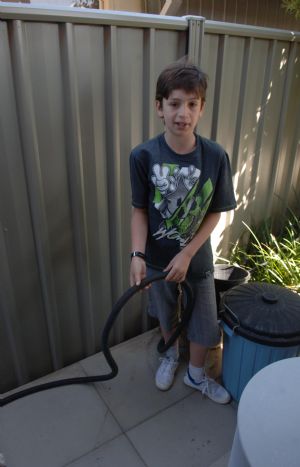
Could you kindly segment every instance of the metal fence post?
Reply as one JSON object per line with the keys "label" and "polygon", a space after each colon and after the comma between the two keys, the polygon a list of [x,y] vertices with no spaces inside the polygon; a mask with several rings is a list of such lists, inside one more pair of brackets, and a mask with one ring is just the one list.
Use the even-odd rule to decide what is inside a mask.
{"label": "metal fence post", "polygon": [[200,67],[201,65],[202,50],[203,44],[204,32],[204,28],[205,18],[198,16],[186,16],[184,17],[188,22],[188,34],[187,53],[188,59]]}

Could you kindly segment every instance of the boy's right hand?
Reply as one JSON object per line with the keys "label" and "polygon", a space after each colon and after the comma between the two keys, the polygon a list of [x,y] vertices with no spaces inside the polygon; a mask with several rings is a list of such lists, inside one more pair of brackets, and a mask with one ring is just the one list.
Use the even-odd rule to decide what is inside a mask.
{"label": "boy's right hand", "polygon": [[144,259],[137,256],[132,258],[130,268],[130,284],[131,286],[135,285],[139,286],[141,282],[146,276],[146,264]]}

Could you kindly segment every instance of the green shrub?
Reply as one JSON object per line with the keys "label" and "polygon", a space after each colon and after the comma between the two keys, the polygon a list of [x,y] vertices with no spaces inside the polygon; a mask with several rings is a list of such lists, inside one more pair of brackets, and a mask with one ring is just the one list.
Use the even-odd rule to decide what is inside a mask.
{"label": "green shrub", "polygon": [[294,16],[295,16],[296,19],[300,19],[300,0],[283,0],[282,2],[282,6],[286,11],[288,13]]}
{"label": "green shrub", "polygon": [[244,233],[241,238],[234,246],[228,262],[247,268],[251,273],[251,281],[256,281],[265,282],[287,287],[300,294],[300,221],[293,213],[289,212],[289,215],[281,232],[275,236],[270,222],[266,222],[258,228],[250,227],[244,222],[249,239],[245,247],[243,245]]}

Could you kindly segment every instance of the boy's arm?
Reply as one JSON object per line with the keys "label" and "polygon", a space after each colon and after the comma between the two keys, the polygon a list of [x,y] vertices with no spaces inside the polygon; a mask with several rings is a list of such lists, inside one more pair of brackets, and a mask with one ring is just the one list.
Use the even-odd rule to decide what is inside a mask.
{"label": "boy's arm", "polygon": [[198,231],[192,240],[173,258],[165,269],[165,271],[170,271],[165,280],[172,281],[181,282],[185,280],[186,274],[192,258],[209,237],[215,228],[219,221],[221,216],[221,212],[213,212],[207,214],[204,219]]}
{"label": "boy's arm", "polygon": [[[148,214],[147,209],[138,208],[132,207],[131,224],[131,231],[132,251],[137,251],[145,253],[146,242],[148,233]],[[132,257],[130,268],[130,285],[139,285],[142,279],[146,277],[146,263],[144,259],[138,256]]]}

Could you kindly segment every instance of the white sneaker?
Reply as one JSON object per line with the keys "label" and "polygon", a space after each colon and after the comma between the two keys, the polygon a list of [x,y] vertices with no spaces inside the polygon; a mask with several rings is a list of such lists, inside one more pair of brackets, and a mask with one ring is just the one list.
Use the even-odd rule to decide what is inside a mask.
{"label": "white sneaker", "polygon": [[219,384],[214,380],[208,377],[204,374],[202,378],[199,382],[196,382],[191,376],[188,369],[184,377],[184,383],[189,386],[202,392],[203,395],[205,395],[215,402],[222,404],[226,404],[230,401],[231,397],[225,388]]}
{"label": "white sneaker", "polygon": [[155,378],[155,383],[157,388],[164,391],[169,389],[172,385],[174,381],[175,373],[177,369],[179,364],[178,360],[171,357],[166,356],[160,359],[161,363],[156,373]]}

